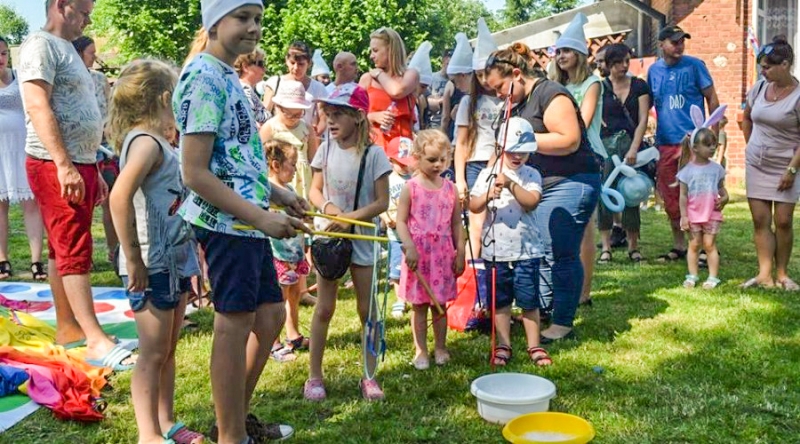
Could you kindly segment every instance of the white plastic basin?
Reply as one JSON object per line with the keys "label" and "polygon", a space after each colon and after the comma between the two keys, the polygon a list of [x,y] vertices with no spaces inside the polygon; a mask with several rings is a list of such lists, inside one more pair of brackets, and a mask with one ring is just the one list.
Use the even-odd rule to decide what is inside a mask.
{"label": "white plastic basin", "polygon": [[471,385],[471,392],[477,399],[477,409],[481,417],[490,422],[503,424],[522,414],[549,411],[549,401],[556,396],[556,387],[550,380],[534,375],[515,373],[498,373],[482,376],[474,380]]}

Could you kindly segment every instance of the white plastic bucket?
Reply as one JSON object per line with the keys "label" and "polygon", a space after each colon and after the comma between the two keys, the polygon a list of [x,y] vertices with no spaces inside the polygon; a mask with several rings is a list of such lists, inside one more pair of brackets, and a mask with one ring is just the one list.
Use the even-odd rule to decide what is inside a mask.
{"label": "white plastic bucket", "polygon": [[490,422],[503,424],[522,414],[549,411],[549,401],[556,396],[556,386],[549,380],[538,376],[518,373],[498,373],[483,376],[474,380],[471,385],[471,392],[477,399],[477,409],[481,417]]}

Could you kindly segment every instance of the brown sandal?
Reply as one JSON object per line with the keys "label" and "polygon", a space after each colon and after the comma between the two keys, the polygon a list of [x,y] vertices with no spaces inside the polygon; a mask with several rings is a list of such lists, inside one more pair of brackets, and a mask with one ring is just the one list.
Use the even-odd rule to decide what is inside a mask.
{"label": "brown sandal", "polygon": [[507,365],[512,358],[513,354],[511,346],[501,344],[496,346],[493,355],[493,364],[496,366],[503,366]]}
{"label": "brown sandal", "polygon": [[537,366],[548,366],[553,364],[552,360],[545,349],[540,347],[530,347],[526,350],[532,362]]}

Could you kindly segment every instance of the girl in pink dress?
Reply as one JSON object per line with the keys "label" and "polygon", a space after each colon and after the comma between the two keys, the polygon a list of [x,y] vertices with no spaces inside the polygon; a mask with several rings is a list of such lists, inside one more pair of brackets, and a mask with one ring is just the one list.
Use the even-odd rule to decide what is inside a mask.
{"label": "girl in pink dress", "polygon": [[[419,133],[413,144],[413,156],[417,162],[417,173],[403,188],[398,204],[396,230],[405,253],[401,271],[400,287],[405,289],[404,299],[413,306],[411,321],[416,353],[412,364],[421,371],[429,367],[429,357],[427,345],[427,314],[433,302],[420,278],[428,283],[441,307],[456,297],[456,278],[463,273],[465,257],[465,241],[460,219],[461,207],[454,184],[441,178],[441,173],[448,167],[450,142],[444,134],[437,130],[424,130]],[[446,315],[440,314],[432,309],[435,348],[434,355],[436,365],[443,365],[449,361],[450,357],[445,345],[447,325]]]}

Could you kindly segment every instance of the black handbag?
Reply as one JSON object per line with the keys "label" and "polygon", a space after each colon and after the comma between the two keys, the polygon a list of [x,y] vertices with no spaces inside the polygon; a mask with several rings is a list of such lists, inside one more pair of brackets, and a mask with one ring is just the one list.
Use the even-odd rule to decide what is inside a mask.
{"label": "black handbag", "polygon": [[[329,280],[337,280],[344,276],[350,266],[353,252],[353,245],[351,240],[337,237],[316,237],[311,244],[311,253],[315,268],[322,277]],[[359,197],[363,181],[366,160],[370,147],[367,147],[361,158],[358,175],[355,196],[354,207],[353,211],[357,210]],[[354,226],[352,226],[350,232],[354,233]]]}

